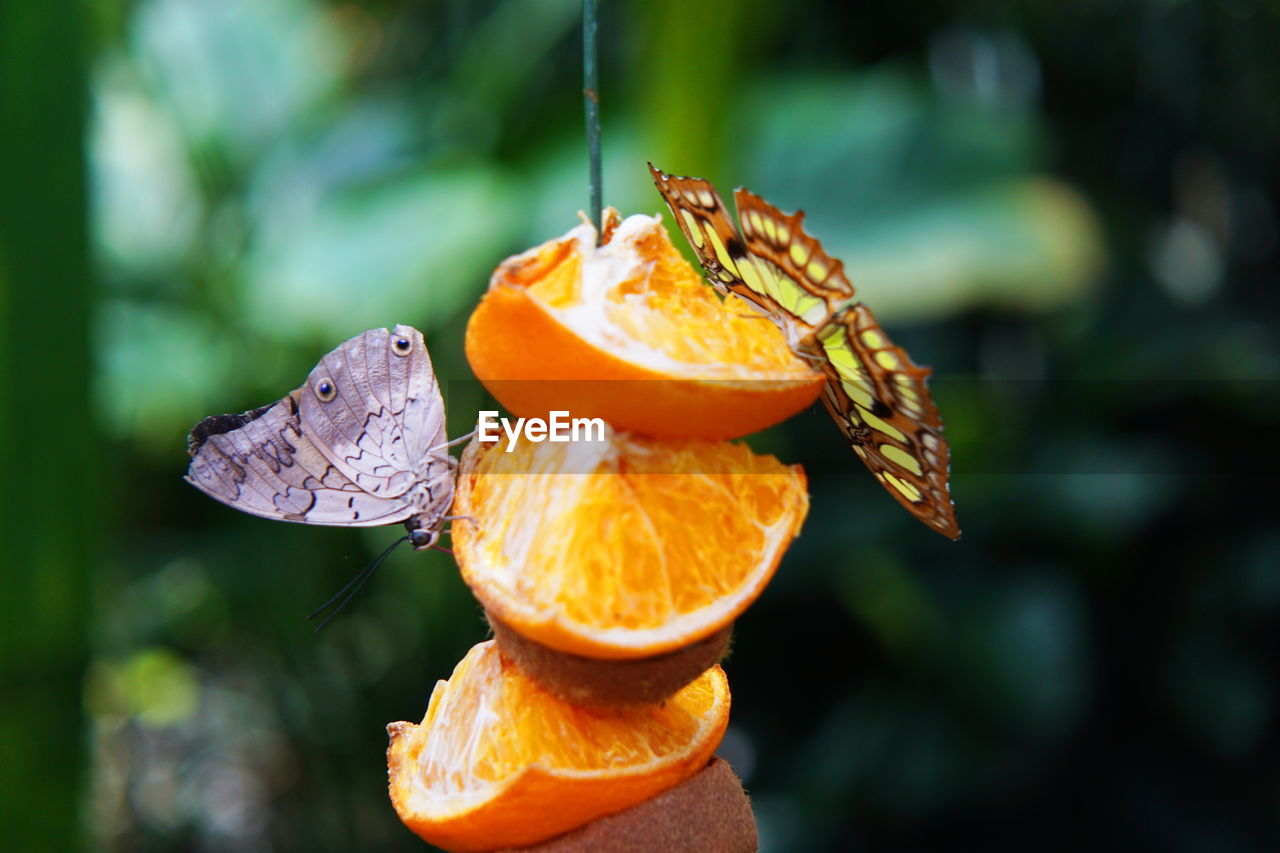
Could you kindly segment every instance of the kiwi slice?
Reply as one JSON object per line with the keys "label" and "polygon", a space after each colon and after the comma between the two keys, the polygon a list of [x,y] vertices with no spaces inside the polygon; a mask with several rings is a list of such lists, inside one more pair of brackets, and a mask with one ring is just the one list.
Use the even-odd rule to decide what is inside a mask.
{"label": "kiwi slice", "polygon": [[624,660],[596,659],[558,651],[528,638],[488,613],[489,623],[504,655],[545,688],[566,701],[588,707],[626,707],[661,702],[692,681],[723,658],[728,648],[732,630],[732,623],[706,638],[674,651],[647,658]]}
{"label": "kiwi slice", "polygon": [[568,833],[538,844],[518,849],[510,848],[500,853],[594,853],[599,850],[620,853],[647,853],[658,850],[668,853],[751,853],[758,848],[756,824],[748,798],[740,782],[727,763],[714,757],[706,768],[679,785],[629,809],[596,820]]}

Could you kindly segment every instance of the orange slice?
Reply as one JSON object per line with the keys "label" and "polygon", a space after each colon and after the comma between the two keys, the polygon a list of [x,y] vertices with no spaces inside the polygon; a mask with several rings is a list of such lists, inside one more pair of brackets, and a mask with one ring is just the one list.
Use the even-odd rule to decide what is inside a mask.
{"label": "orange slice", "polygon": [[641,709],[606,713],[584,710],[554,697],[502,658],[494,640],[474,646],[446,681],[438,681],[421,724],[390,723],[388,757],[390,798],[403,822],[427,842],[454,851],[480,851],[533,844],[638,804],[684,781],[706,766],[722,737],[728,720],[730,696],[724,672],[715,666],[662,704]]}
{"label": "orange slice", "polygon": [[520,417],[543,417],[555,409],[583,417],[600,417],[619,428],[649,435],[722,439],[737,438],[779,422],[814,403],[824,379],[794,355],[773,323],[736,304],[727,306],[675,249],[657,217],[635,215],[618,224],[617,212],[608,210],[604,244],[596,247],[594,226],[584,223],[560,237],[503,262],[492,276],[489,289],[469,320],[464,347],[475,375],[509,411]]}
{"label": "orange slice", "polygon": [[454,549],[464,579],[487,610],[526,637],[557,650],[595,658],[624,659],[648,657],[681,648],[715,633],[739,615],[761,593],[807,513],[808,499],[803,471],[740,445],[692,440],[652,439],[606,429],[603,441],[483,444],[474,440],[462,455],[453,514],[468,517],[453,524]]}

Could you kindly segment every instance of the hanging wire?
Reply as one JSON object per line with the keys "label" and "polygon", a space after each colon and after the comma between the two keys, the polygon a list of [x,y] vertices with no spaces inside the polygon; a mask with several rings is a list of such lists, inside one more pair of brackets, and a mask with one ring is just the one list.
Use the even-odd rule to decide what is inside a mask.
{"label": "hanging wire", "polygon": [[588,186],[591,221],[596,225],[598,243],[603,232],[602,201],[601,136],[599,113],[599,97],[597,63],[597,22],[598,0],[583,0],[583,41],[584,103],[588,158]]}

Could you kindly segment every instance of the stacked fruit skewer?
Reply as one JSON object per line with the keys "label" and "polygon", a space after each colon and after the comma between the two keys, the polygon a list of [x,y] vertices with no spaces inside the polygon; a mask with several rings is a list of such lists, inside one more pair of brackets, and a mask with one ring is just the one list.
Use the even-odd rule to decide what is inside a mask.
{"label": "stacked fruit skewer", "polygon": [[600,242],[589,224],[501,264],[467,328],[467,354],[475,373],[514,416],[547,418],[552,410],[608,421],[598,436],[562,443],[520,440],[473,441],[462,457],[454,505],[454,548],[464,578],[486,611],[496,639],[473,647],[448,680],[438,683],[421,724],[392,723],[388,756],[391,798],[402,820],[425,840],[450,850],[754,850],[755,822],[740,783],[724,762],[711,758],[728,724],[729,690],[720,666],[734,620],[762,591],[808,511],[804,472],[726,441],[778,422],[814,401],[823,379],[792,355],[777,329],[726,307],[675,250],[657,218],[608,213]]}

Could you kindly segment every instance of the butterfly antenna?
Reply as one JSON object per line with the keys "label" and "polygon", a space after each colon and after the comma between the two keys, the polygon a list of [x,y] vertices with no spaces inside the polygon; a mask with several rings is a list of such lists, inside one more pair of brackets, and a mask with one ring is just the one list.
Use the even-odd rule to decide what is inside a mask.
{"label": "butterfly antenna", "polygon": [[327,609],[336,604],[333,610],[315,629],[316,634],[328,625],[345,607],[396,547],[410,539],[407,535],[396,540],[376,558],[349,581],[336,594],[306,617],[310,621]]}

